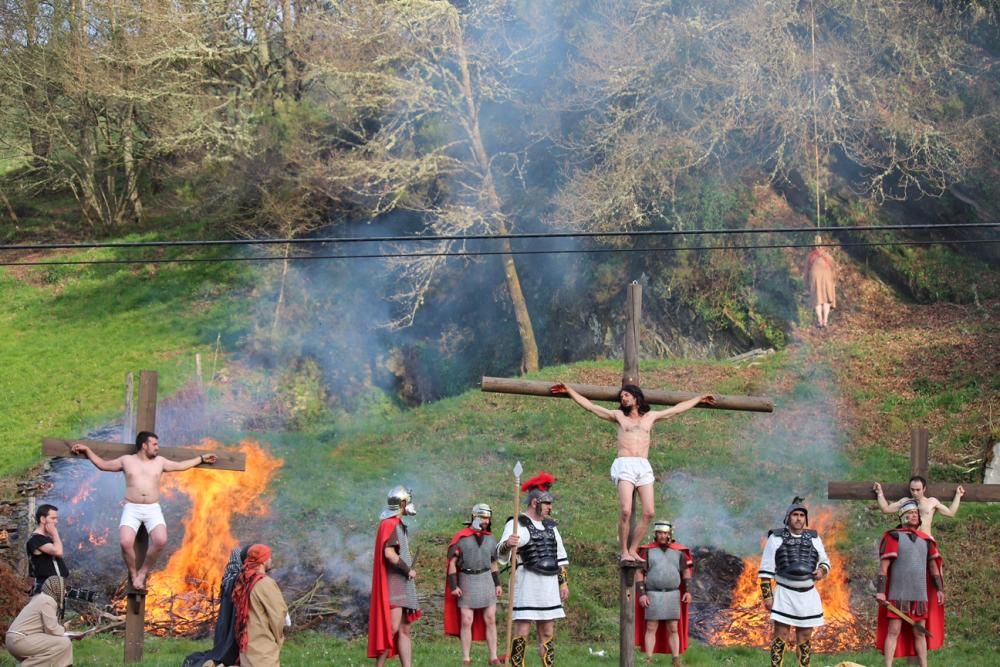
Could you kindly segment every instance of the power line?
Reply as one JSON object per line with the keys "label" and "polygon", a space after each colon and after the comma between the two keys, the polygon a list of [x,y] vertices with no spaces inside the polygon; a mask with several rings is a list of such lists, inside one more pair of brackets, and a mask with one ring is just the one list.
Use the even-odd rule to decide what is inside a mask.
{"label": "power line", "polygon": [[790,248],[841,247],[911,246],[945,244],[952,245],[1000,243],[999,238],[986,240],[926,241],[900,241],[808,244],[770,244],[734,246],[722,245],[678,247],[607,248],[493,251],[448,251],[309,255],[258,255],[241,257],[237,256],[217,258],[202,257],[186,258],[146,258],[95,260],[20,261],[0,262],[0,266],[43,266],[98,265],[162,264],[183,263],[216,263],[258,261],[303,261],[326,260],[447,257],[470,257],[504,255],[542,255],[665,252],[774,249]]}
{"label": "power line", "polygon": [[61,243],[43,244],[0,244],[0,251],[30,251],[168,247],[262,245],[296,245],[370,243],[438,242],[449,241],[585,238],[642,237],[788,233],[793,234],[827,232],[856,232],[914,230],[994,228],[1000,226],[1000,222],[978,222],[973,223],[920,224],[906,225],[867,225],[796,228],[775,227],[771,228],[707,230],[654,230],[571,232],[542,232],[495,234],[448,235],[353,237],[265,238],[161,241]]}

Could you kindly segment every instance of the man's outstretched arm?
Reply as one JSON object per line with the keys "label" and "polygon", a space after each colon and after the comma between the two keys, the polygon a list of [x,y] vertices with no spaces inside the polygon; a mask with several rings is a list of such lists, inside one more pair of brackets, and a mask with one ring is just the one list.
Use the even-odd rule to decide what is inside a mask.
{"label": "man's outstretched arm", "polygon": [[891,514],[897,512],[902,505],[903,499],[898,500],[889,504],[884,495],[881,483],[875,482],[873,488],[876,494],[879,506],[882,512],[886,514]]}
{"label": "man's outstretched arm", "polygon": [[554,395],[569,395],[575,402],[586,410],[605,420],[613,422],[617,422],[614,411],[595,404],[568,385],[560,382],[551,387],[550,392]]}
{"label": "man's outstretched arm", "polygon": [[700,404],[714,405],[716,400],[713,394],[705,394],[675,405],[667,409],[659,411],[652,411],[648,414],[653,417],[654,421],[671,417],[689,410]]}
{"label": "man's outstretched arm", "polygon": [[168,459],[164,459],[164,463],[163,468],[164,472],[183,471],[197,466],[203,463],[214,464],[217,460],[217,456],[213,454],[208,454],[178,462]]}
{"label": "man's outstretched arm", "polygon": [[124,469],[121,457],[109,460],[104,459],[91,450],[88,446],[79,443],[72,446],[72,452],[75,454],[85,454],[90,461],[99,469],[103,471],[114,472],[119,472]]}
{"label": "man's outstretched arm", "polygon": [[938,513],[951,518],[955,516],[959,508],[961,497],[964,496],[965,490],[963,486],[959,485],[956,489],[955,495],[950,505],[950,507],[938,502],[937,509]]}

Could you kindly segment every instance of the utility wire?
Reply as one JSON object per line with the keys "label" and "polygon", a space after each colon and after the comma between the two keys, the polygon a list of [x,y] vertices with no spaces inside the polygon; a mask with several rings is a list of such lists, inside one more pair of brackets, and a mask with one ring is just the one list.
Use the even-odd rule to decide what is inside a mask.
{"label": "utility wire", "polygon": [[471,257],[501,255],[542,255],[661,252],[809,248],[825,246],[842,247],[912,246],[946,244],[951,245],[1000,243],[999,238],[986,240],[926,241],[888,241],[882,242],[775,244],[745,245],[720,245],[685,247],[610,248],[491,251],[448,251],[303,255],[256,255],[250,256],[175,258],[144,258],[93,260],[14,261],[0,262],[0,266],[43,266],[98,265],[160,264],[183,263],[216,263],[258,261],[294,261],[442,257]]}
{"label": "utility wire", "polygon": [[973,223],[922,224],[906,225],[868,225],[791,228],[780,227],[752,229],[694,230],[648,230],[581,232],[544,232],[493,234],[353,237],[273,238],[161,241],[64,243],[40,244],[0,244],[0,251],[29,251],[167,247],[257,245],[306,245],[336,243],[436,242],[445,241],[541,239],[554,238],[592,238],[718,235],[787,233],[792,234],[826,232],[856,232],[910,230],[993,228],[1000,226],[1000,222],[979,222]]}

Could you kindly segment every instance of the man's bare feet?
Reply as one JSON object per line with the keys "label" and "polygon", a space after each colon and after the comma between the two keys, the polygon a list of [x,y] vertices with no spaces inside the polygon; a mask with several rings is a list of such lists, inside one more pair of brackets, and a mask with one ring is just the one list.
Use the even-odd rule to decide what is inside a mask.
{"label": "man's bare feet", "polygon": [[146,581],[148,573],[139,571],[132,577],[133,588],[142,591],[146,590]]}
{"label": "man's bare feet", "polygon": [[647,560],[637,551],[632,551],[629,555],[629,559],[639,562],[644,562]]}

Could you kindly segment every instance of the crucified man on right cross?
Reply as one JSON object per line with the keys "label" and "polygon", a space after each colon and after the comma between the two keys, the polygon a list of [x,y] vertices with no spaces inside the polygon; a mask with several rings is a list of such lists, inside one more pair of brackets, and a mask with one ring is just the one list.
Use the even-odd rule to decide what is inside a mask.
{"label": "crucified man on right cross", "polygon": [[[677,404],[665,410],[652,411],[646,402],[640,387],[626,384],[619,393],[619,409],[611,410],[595,404],[564,383],[556,383],[550,390],[553,395],[568,395],[580,406],[602,419],[617,424],[618,455],[611,467],[611,477],[618,490],[620,511],[618,525],[618,535],[621,552],[620,558],[622,562],[644,561],[638,550],[654,514],[654,488],[655,476],[648,461],[651,430],[657,421],[678,415],[700,404],[715,405],[715,397],[711,394],[705,394]],[[634,489],[638,492],[643,509],[636,526],[632,543],[628,540]]]}

